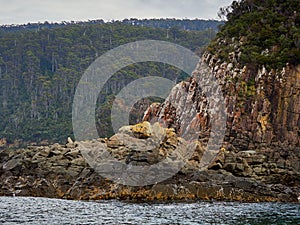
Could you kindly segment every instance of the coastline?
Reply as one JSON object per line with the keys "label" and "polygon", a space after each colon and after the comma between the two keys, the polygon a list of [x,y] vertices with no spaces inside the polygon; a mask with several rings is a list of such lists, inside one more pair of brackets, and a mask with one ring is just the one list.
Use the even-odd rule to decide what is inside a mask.
{"label": "coastline", "polygon": [[[273,170],[279,172],[268,176],[247,175],[244,171],[235,171],[229,172],[227,167],[221,166],[233,155],[222,151],[211,165],[208,170],[202,171],[197,171],[192,168],[184,167],[181,171],[171,178],[158,184],[141,187],[131,187],[117,184],[105,179],[99,175],[86,163],[79,150],[76,143],[69,143],[65,145],[56,144],[48,146],[31,146],[26,149],[12,150],[0,150],[1,160],[0,167],[1,179],[0,183],[1,185],[0,196],[21,196],[41,197],[67,199],[74,200],[90,200],[94,201],[115,199],[124,201],[137,202],[160,202],[177,201],[184,202],[207,201],[228,201],[251,202],[284,202],[299,203],[298,199],[300,195],[299,175],[296,171],[286,170]],[[269,177],[280,177],[279,181],[271,183],[272,179],[265,180]],[[258,156],[252,155],[251,158],[254,159]],[[239,176],[234,174],[239,172]]]}

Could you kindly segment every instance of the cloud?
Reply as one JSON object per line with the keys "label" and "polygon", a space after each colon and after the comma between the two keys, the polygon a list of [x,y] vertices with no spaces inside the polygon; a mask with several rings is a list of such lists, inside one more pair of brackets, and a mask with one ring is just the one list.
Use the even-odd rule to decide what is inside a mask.
{"label": "cloud", "polygon": [[216,19],[218,10],[221,6],[229,5],[233,0],[147,0],[63,0],[65,1],[57,0],[46,1],[36,0],[29,0],[25,1],[21,0],[0,0],[0,24],[12,24],[34,22],[42,22],[47,21],[52,22],[69,21],[73,20],[75,21],[93,19],[103,19],[108,20],[130,18],[197,18]]}

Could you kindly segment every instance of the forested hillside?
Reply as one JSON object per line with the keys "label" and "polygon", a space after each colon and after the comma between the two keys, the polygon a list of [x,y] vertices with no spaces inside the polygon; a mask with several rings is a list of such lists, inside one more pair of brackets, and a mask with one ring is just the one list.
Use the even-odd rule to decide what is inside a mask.
{"label": "forested hillside", "polygon": [[[160,29],[143,26],[127,25],[121,22],[97,24],[89,23],[69,24],[59,27],[52,27],[47,24],[41,25],[42,29],[32,29],[28,27],[7,31],[8,27],[0,30],[0,139],[6,139],[8,143],[18,142],[22,143],[29,142],[39,142],[45,140],[52,142],[64,142],[68,136],[72,136],[71,109],[73,97],[77,83],[85,70],[98,56],[115,47],[132,41],[150,39],[170,41],[181,45],[197,52],[201,51],[215,35],[215,31],[211,29],[200,31],[186,31],[175,27],[168,29]],[[99,98],[99,106],[107,113],[97,120],[100,136],[112,134],[109,125],[109,103],[113,98],[112,94],[117,92],[129,82],[139,77],[151,75],[162,76],[178,81],[184,77],[181,72],[169,66],[156,63],[138,64],[118,72],[109,82]]]}
{"label": "forested hillside", "polygon": [[73,21],[69,22],[65,21],[58,23],[51,23],[47,22],[41,23],[31,23],[20,25],[4,25],[0,26],[0,30],[8,32],[12,32],[26,30],[35,30],[56,28],[68,26],[76,24],[79,25],[88,25],[110,23],[119,23],[129,25],[139,26],[143,26],[155,28],[165,28],[167,29],[176,27],[177,29],[188,30],[196,30],[201,31],[211,29],[215,31],[219,31],[219,26],[223,24],[223,21],[214,20],[210,20],[192,19],[194,20],[186,19],[140,19],[133,18],[129,19],[125,19],[121,21],[114,21],[106,22],[101,19],[97,20],[81,21]]}
{"label": "forested hillside", "polygon": [[[217,55],[220,59],[228,61],[234,52],[241,52],[238,62],[242,64],[258,68],[258,66],[265,65],[267,68],[280,69],[288,63],[292,65],[298,65],[300,61],[300,15],[299,11],[300,7],[300,0],[243,0],[241,1],[234,1],[231,5],[220,10],[219,15],[228,20],[217,35],[217,37],[210,45],[209,49],[212,53]],[[235,49],[235,46],[240,46],[239,49]]]}

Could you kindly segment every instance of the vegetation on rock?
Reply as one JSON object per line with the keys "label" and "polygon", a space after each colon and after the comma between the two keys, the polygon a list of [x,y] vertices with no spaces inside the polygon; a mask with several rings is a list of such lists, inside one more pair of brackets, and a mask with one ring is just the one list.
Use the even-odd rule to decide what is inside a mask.
{"label": "vegetation on rock", "polygon": [[217,35],[216,39],[210,44],[209,50],[225,61],[227,61],[233,51],[240,51],[241,53],[239,62],[244,65],[250,65],[257,68],[262,65],[275,69],[284,67],[288,63],[294,65],[299,64],[300,60],[300,4],[299,0],[242,0],[234,1],[229,7],[221,8],[219,16],[228,20]]}

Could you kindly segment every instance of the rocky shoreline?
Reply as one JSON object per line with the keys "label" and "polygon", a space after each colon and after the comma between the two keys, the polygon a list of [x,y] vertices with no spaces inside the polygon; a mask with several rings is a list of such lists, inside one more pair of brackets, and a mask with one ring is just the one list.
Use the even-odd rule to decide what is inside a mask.
{"label": "rocky shoreline", "polygon": [[[174,176],[160,183],[141,187],[134,187],[117,184],[100,176],[87,163],[81,153],[77,143],[70,140],[66,145],[55,144],[48,146],[30,146],[24,149],[14,150],[4,149],[0,150],[0,196],[27,196],[57,198],[80,200],[99,200],[116,199],[134,201],[182,201],[209,200],[255,202],[299,202],[300,194],[300,173],[289,163],[289,159],[282,157],[279,152],[269,149],[242,151],[236,153],[221,149],[218,155],[206,170],[199,171],[198,167],[200,150],[195,151],[195,155],[188,160],[183,168]],[[118,160],[122,160],[122,156],[131,155],[128,163],[137,164],[153,163],[153,157],[161,157],[160,150],[156,155],[148,152],[132,153],[130,149],[126,152],[114,137],[96,140],[92,142],[104,143],[112,148],[115,153],[123,149]],[[170,139],[176,142],[180,139],[170,131],[160,146],[165,146],[164,150],[172,149]],[[148,131],[144,129],[146,123],[141,123],[133,135],[139,134],[139,139],[144,139]],[[133,132],[137,125],[128,128]]]}

